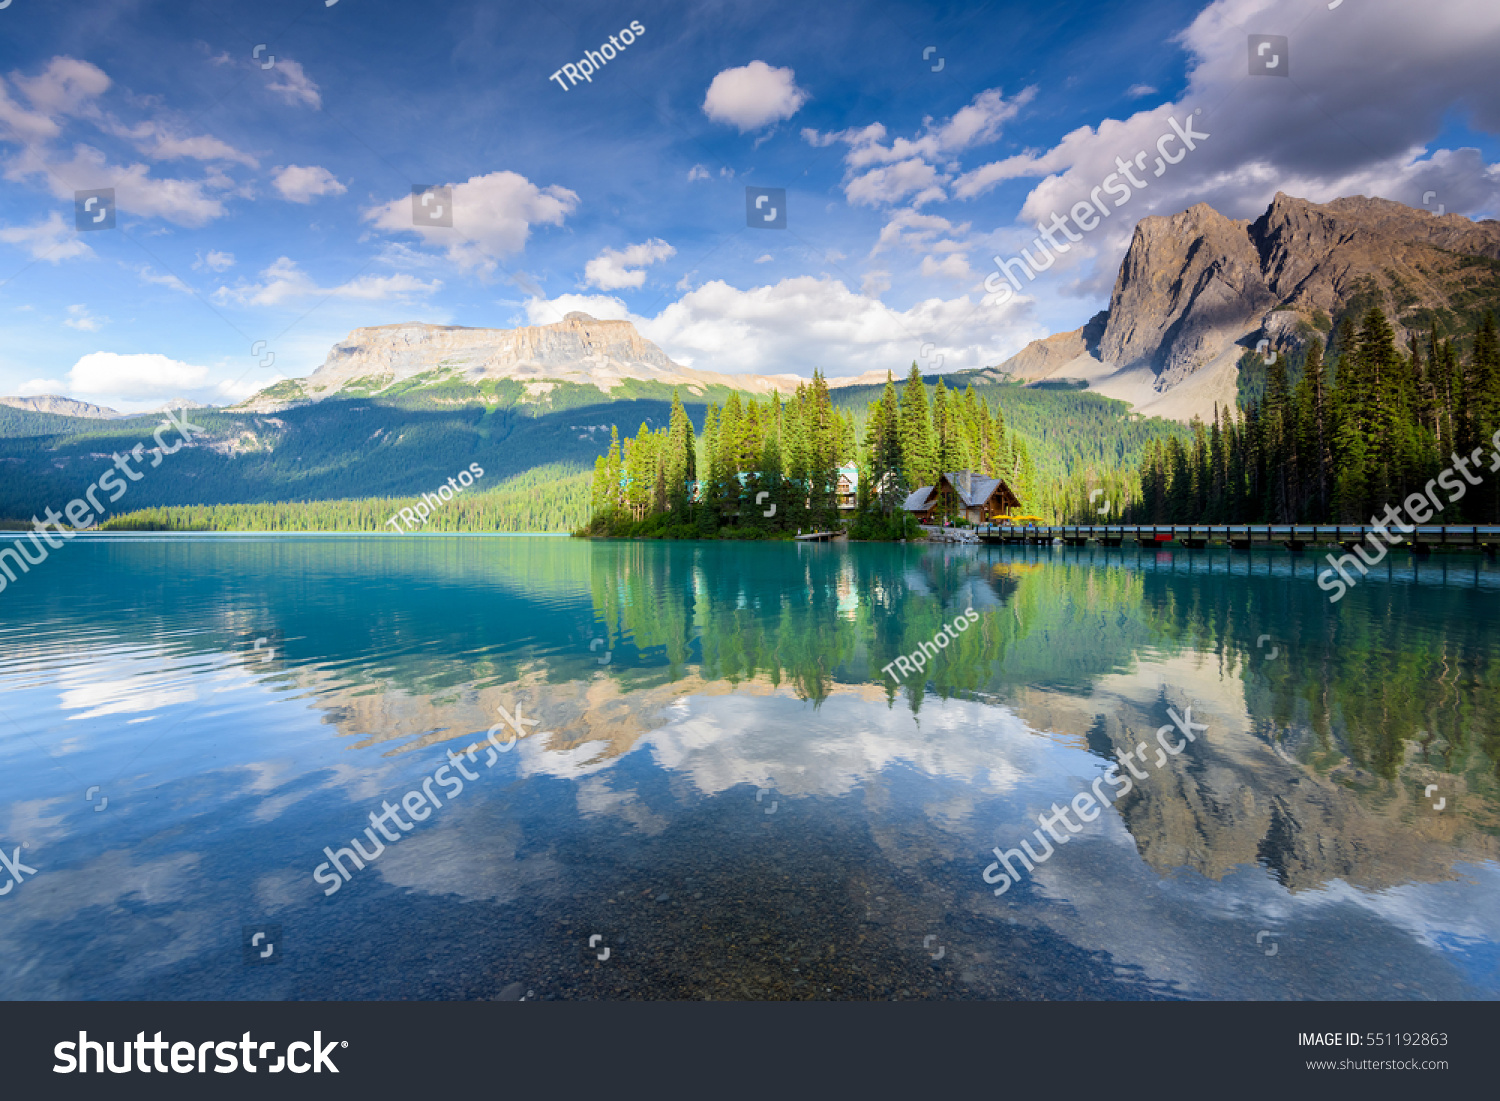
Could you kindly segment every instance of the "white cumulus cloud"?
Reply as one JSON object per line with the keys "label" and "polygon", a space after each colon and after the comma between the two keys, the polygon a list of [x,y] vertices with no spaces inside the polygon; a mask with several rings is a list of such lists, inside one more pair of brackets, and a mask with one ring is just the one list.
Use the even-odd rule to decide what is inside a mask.
{"label": "white cumulus cloud", "polygon": [[277,191],[287,200],[299,203],[310,203],[312,199],[326,195],[344,194],[348,188],[326,169],[319,166],[307,166],[289,165],[284,167],[279,166],[273,171],[272,181]]}
{"label": "white cumulus cloud", "polygon": [[802,138],[817,148],[839,143],[849,146],[845,156],[845,194],[851,203],[867,205],[893,204],[914,195],[914,206],[948,198],[945,188],[951,177],[932,162],[941,161],[948,164],[963,151],[998,140],[1004,124],[1015,117],[1036,96],[1036,87],[1028,87],[1008,100],[1000,88],[985,90],[943,122],[927,118],[916,138],[897,137],[887,142],[887,129],[878,121],[864,127],[826,133],[803,129]]}
{"label": "white cumulus cloud", "polygon": [[628,246],[625,250],[604,249],[599,256],[587,262],[585,269],[585,284],[605,291],[626,288],[638,288],[643,285],[646,277],[645,267],[675,255],[676,249],[662,239],[651,239],[646,242]]}
{"label": "white cumulus cloud", "polygon": [[499,258],[523,249],[534,224],[561,226],[578,205],[578,194],[561,186],[538,187],[517,172],[499,171],[452,185],[452,227],[413,225],[411,198],[406,195],[365,211],[362,216],[378,229],[393,233],[416,233],[429,244],[444,247],[449,260],[464,269],[476,269],[487,274],[495,270]]}
{"label": "white cumulus cloud", "polygon": [[1004,306],[982,305],[965,294],[952,299],[929,298],[903,311],[892,308],[870,295],[852,292],[841,281],[827,277],[800,276],[743,291],[717,279],[701,285],[650,318],[632,315],[621,300],[610,296],[563,295],[549,300],[533,299],[525,304],[530,324],[552,323],[574,309],[601,319],[628,320],[679,364],[728,373],[795,373],[807,376],[818,366],[830,377],[890,369],[900,374],[930,341],[944,354],[946,370],[994,365],[1046,333],[1031,315],[1032,302],[1019,295]]}
{"label": "white cumulus cloud", "polygon": [[93,100],[103,95],[111,85],[110,78],[98,67],[88,62],[62,56],[52,58],[42,73],[29,77],[13,73],[11,80],[40,114],[34,122],[41,128],[36,131],[40,136],[54,136],[59,131],[51,116],[69,116],[94,113]]}
{"label": "white cumulus cloud", "polygon": [[896,164],[872,169],[852,180],[846,187],[846,194],[850,202],[857,205],[893,204],[913,195],[913,206],[946,198],[942,184],[945,179],[933,166],[919,159],[914,158]]}
{"label": "white cumulus cloud", "polygon": [[157,353],[124,354],[100,351],[84,355],[71,368],[68,379],[70,393],[94,396],[118,396],[139,400],[173,397],[180,391],[195,389],[203,384],[208,374],[208,368],[182,362]]}
{"label": "white cumulus cloud", "polygon": [[735,126],[743,133],[792,117],[810,97],[796,85],[794,71],[790,68],[775,68],[757,59],[742,67],[723,70],[714,77],[704,99],[701,110],[713,121]]}

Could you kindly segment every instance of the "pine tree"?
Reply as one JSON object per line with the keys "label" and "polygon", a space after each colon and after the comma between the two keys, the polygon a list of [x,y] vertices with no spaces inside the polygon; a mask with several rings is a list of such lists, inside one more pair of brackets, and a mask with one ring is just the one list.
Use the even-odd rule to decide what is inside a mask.
{"label": "pine tree", "polygon": [[888,518],[893,516],[908,494],[900,444],[900,411],[895,385],[888,371],[887,383],[878,402],[872,404],[866,432],[866,448],[873,497],[883,515]]}
{"label": "pine tree", "polygon": [[1167,497],[1164,522],[1174,524],[1187,523],[1192,510],[1190,460],[1189,452],[1181,439],[1174,436],[1168,441],[1166,463]]}
{"label": "pine tree", "polygon": [[997,405],[993,419],[991,450],[993,464],[988,476],[1002,478],[1007,477],[1012,467],[1011,445],[1007,434],[1005,417],[1002,409]]}
{"label": "pine tree", "polygon": [[1330,497],[1329,481],[1331,466],[1330,446],[1331,442],[1329,400],[1321,339],[1315,336],[1309,342],[1299,382],[1299,454],[1304,457],[1302,479],[1304,490],[1299,507],[1299,518],[1310,518],[1317,522],[1327,517]]}
{"label": "pine tree", "polygon": [[1205,515],[1205,522],[1213,524],[1225,523],[1227,519],[1226,502],[1226,449],[1224,435],[1220,422],[1219,405],[1215,402],[1209,429],[1208,462],[1210,467],[1207,490],[1207,507]]}
{"label": "pine tree", "polygon": [[703,431],[699,441],[700,450],[696,465],[701,479],[706,482],[708,478],[713,454],[717,445],[719,414],[717,405],[710,402],[705,411]]}
{"label": "pine tree", "polygon": [[1023,512],[1032,500],[1036,489],[1035,472],[1026,442],[1021,437],[1015,436],[1013,440],[1014,472],[1011,487],[1018,500],[1022,502]]}
{"label": "pine tree", "polygon": [[[770,431],[765,436],[756,474],[752,480],[752,503],[763,490],[769,496],[751,510],[756,526],[784,531],[790,517],[789,500],[778,433]],[[775,512],[768,518],[764,516],[766,504],[775,504]]]}
{"label": "pine tree", "polygon": [[604,474],[605,486],[604,497],[607,511],[612,515],[623,507],[621,485],[623,472],[622,468],[621,449],[617,426],[611,424],[611,437],[605,460]]}
{"label": "pine tree", "polygon": [[901,394],[899,432],[906,482],[913,489],[936,484],[935,473],[936,462],[926,390],[916,363],[914,361]]}
{"label": "pine tree", "polygon": [[1211,476],[1208,451],[1209,447],[1206,429],[1200,418],[1194,416],[1190,424],[1193,434],[1193,450],[1190,458],[1189,515],[1184,522],[1191,523],[1201,523],[1206,512]]}
{"label": "pine tree", "polygon": [[710,402],[705,413],[703,431],[700,442],[702,450],[698,464],[700,490],[699,494],[700,504],[697,519],[700,534],[711,534],[722,522],[725,505],[722,495],[724,488],[724,473],[719,458],[720,417],[717,405]]}
{"label": "pine tree", "polygon": [[680,515],[686,511],[689,496],[688,484],[696,480],[696,443],[692,425],[681,400],[678,391],[674,389],[668,432],[667,455],[665,466],[665,481],[669,508]]}
{"label": "pine tree", "polygon": [[665,465],[660,461],[655,464],[655,475],[651,500],[651,514],[660,514],[666,512],[668,508],[668,500]]}
{"label": "pine tree", "polygon": [[977,396],[972,383],[966,387],[961,403],[960,414],[963,430],[966,460],[964,469],[972,469],[982,475],[985,468],[984,455],[986,441],[984,427],[988,420],[988,412],[984,404]]}
{"label": "pine tree", "polygon": [[799,384],[795,392],[784,408],[782,416],[782,458],[786,472],[788,501],[788,525],[804,531],[809,525],[807,504],[809,494],[811,461],[806,414],[807,390],[805,385]]}
{"label": "pine tree", "polygon": [[1295,510],[1297,469],[1294,430],[1295,420],[1293,403],[1284,356],[1277,355],[1268,370],[1266,391],[1261,423],[1266,457],[1267,495],[1264,513],[1273,523],[1289,523],[1296,519]]}
{"label": "pine tree", "polygon": [[594,467],[594,474],[591,486],[591,494],[590,507],[591,516],[601,516],[608,512],[610,507],[608,474],[605,455],[596,456]]}
{"label": "pine tree", "polygon": [[[1472,357],[1472,393],[1474,433],[1470,454],[1478,447],[1489,451],[1500,450],[1496,442],[1500,435],[1500,339],[1493,314],[1486,313],[1475,336]],[[1472,510],[1475,515],[1500,516],[1500,478],[1490,477],[1489,482],[1478,491],[1478,499],[1485,504],[1479,509]]]}
{"label": "pine tree", "polygon": [[1363,523],[1370,494],[1367,466],[1367,449],[1364,436],[1355,431],[1352,424],[1344,428],[1345,437],[1340,444],[1342,463],[1335,484],[1333,508],[1338,523]]}
{"label": "pine tree", "polygon": [[816,530],[827,530],[837,518],[836,491],[842,443],[843,425],[834,408],[826,382],[819,370],[815,369],[811,387],[807,394],[809,458],[809,506],[812,522]]}
{"label": "pine tree", "polygon": [[654,483],[653,442],[650,430],[646,423],[642,421],[636,438],[626,441],[625,454],[626,505],[633,520],[643,519],[649,510]]}
{"label": "pine tree", "polygon": [[936,383],[932,403],[932,434],[935,444],[936,467],[933,472],[935,477],[945,473],[954,473],[971,468],[965,437],[966,433],[962,424],[959,409],[960,400],[949,392],[941,378]]}
{"label": "pine tree", "polygon": [[745,412],[738,393],[732,391],[720,414],[711,467],[711,487],[713,507],[718,511],[722,523],[731,523],[741,512],[743,485],[739,476],[745,468],[751,465],[746,458]]}

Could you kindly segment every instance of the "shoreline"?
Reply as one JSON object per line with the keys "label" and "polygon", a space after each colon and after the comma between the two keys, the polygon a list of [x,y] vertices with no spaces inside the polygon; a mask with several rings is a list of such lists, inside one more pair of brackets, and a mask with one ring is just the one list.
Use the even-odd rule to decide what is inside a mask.
{"label": "shoreline", "polygon": [[[163,530],[155,531],[121,530],[106,531],[92,529],[73,531],[71,535],[101,538],[112,537],[195,536],[263,536],[270,537],[293,536],[405,538],[414,536],[428,538],[445,537],[545,537],[572,538],[571,532],[411,532],[396,534],[379,531],[270,531],[236,530],[191,531]],[[29,529],[0,529],[0,537],[24,538],[33,530]]]}

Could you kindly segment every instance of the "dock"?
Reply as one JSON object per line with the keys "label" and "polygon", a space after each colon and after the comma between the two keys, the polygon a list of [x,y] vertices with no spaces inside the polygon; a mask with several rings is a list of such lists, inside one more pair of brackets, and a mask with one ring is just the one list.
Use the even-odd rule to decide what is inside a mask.
{"label": "dock", "polygon": [[[1256,546],[1280,545],[1297,552],[1310,545],[1329,545],[1351,549],[1372,535],[1381,539],[1380,529],[1365,525],[1015,525],[985,524],[972,529],[983,543],[1033,545],[1059,541],[1069,546],[1083,546],[1092,541],[1107,547],[1120,547],[1127,539],[1143,545],[1175,544],[1191,549],[1203,549],[1215,543],[1244,551]],[[1417,525],[1404,532],[1394,526],[1384,529],[1400,538],[1398,545],[1418,554],[1430,553],[1433,547],[1448,546],[1478,548],[1493,556],[1500,548],[1500,525]]]}
{"label": "dock", "polygon": [[826,531],[795,535],[793,540],[800,541],[827,541],[843,536],[845,532],[839,531]]}

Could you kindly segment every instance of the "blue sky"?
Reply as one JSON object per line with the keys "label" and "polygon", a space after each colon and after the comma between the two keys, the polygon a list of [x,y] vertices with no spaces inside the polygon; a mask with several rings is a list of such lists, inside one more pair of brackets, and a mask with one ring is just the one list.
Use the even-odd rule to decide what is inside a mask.
{"label": "blue sky", "polygon": [[[1487,0],[1222,1],[1129,4],[891,4],[451,3],[422,8],[377,0],[56,4],[14,0],[0,15],[0,319],[0,394],[60,393],[129,411],[182,395],[221,404],[314,369],[354,327],[412,321],[496,327],[554,322],[570,309],[629,319],[678,362],[708,370],[848,374],[921,362],[926,370],[994,365],[1035,337],[1076,327],[1104,306],[1136,219],[1207,202],[1231,217],[1256,218],[1279,189],[1317,201],[1364,193],[1491,218],[1500,208],[1499,6]],[[1069,207],[1194,111],[1208,137],[1007,303],[986,298],[983,279],[1036,236],[1035,223]],[[453,228],[412,227],[410,188],[431,183],[453,188]],[[1288,36],[1290,77],[1247,75],[1248,34]],[[114,187],[117,228],[77,233],[73,192]],[[787,188],[786,230],[747,227],[746,186]],[[615,35],[622,47],[584,83],[549,78]],[[645,30],[627,46],[619,35],[634,22]]]}

